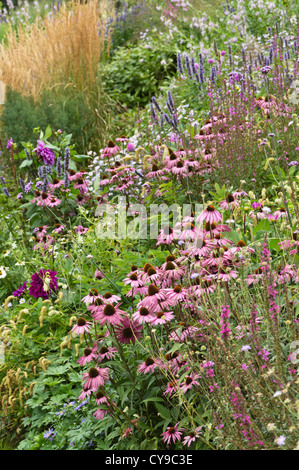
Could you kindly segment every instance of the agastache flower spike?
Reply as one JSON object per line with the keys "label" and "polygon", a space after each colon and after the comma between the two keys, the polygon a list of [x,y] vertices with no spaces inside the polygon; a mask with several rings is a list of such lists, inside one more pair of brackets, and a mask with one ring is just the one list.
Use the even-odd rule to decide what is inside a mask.
{"label": "agastache flower spike", "polygon": [[177,53],[177,67],[180,74],[183,75],[183,69],[181,55],[180,53]]}
{"label": "agastache flower spike", "polygon": [[69,170],[70,154],[70,150],[67,146],[65,150],[64,161],[64,170],[67,172]]}

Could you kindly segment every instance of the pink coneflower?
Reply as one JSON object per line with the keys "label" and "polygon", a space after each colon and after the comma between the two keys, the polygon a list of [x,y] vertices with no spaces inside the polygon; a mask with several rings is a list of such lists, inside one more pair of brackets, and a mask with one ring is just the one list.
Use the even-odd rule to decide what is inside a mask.
{"label": "pink coneflower", "polygon": [[282,207],[282,208],[279,209],[273,213],[273,216],[275,217],[275,221],[276,220],[282,217],[285,218],[287,218],[287,213],[286,209]]}
{"label": "pink coneflower", "polygon": [[128,277],[123,280],[124,284],[125,285],[130,284],[132,288],[133,287],[138,287],[143,286],[143,280],[141,280],[138,276],[136,272],[132,272]]}
{"label": "pink coneflower", "polygon": [[100,186],[105,186],[110,184],[111,183],[111,179],[109,178],[108,177],[105,173],[104,175],[103,173],[102,178],[99,183]]}
{"label": "pink coneflower", "polygon": [[54,228],[52,233],[57,233],[57,234],[61,233],[64,229],[65,227],[63,225],[57,224],[55,226],[55,230]]}
{"label": "pink coneflower", "polygon": [[221,234],[224,232],[230,232],[231,230],[231,228],[229,226],[221,224],[218,224],[218,226],[215,222],[209,223],[211,222],[205,222],[204,227],[204,233],[207,237],[208,234],[210,234],[210,236],[215,237],[215,235]]}
{"label": "pink coneflower", "polygon": [[128,142],[129,141],[129,137],[128,139],[125,135],[121,135],[121,137],[117,138],[116,139],[117,142],[123,142],[121,143],[125,142]]}
{"label": "pink coneflower", "polygon": [[99,405],[108,403],[108,401],[105,395],[102,391],[101,389],[97,391],[95,395],[95,399],[96,405]]}
{"label": "pink coneflower", "polygon": [[184,445],[188,445],[189,448],[193,441],[194,443],[196,439],[199,438],[200,430],[201,432],[201,427],[197,427],[195,431],[191,431],[188,435],[184,437],[184,439],[182,443]]}
{"label": "pink coneflower", "polygon": [[179,240],[193,240],[197,238],[199,233],[198,231],[192,223],[187,223],[183,225],[183,229],[179,237]]}
{"label": "pink coneflower", "polygon": [[152,178],[157,178],[163,175],[164,171],[164,169],[160,169],[158,165],[154,163],[150,172],[145,175],[145,176],[147,179]]}
{"label": "pink coneflower", "polygon": [[115,325],[120,324],[123,315],[127,314],[126,313],[118,308],[118,305],[114,306],[109,303],[104,306],[98,308],[100,309],[95,313],[93,314],[93,318],[97,321],[99,321],[101,325],[106,324],[104,323]]}
{"label": "pink coneflower", "polygon": [[225,200],[224,200],[219,203],[220,207],[224,210],[232,210],[239,206],[240,204],[238,200],[231,194],[228,194]]}
{"label": "pink coneflower", "polygon": [[230,263],[232,260],[232,255],[228,254],[227,251],[222,251],[225,247],[222,248],[213,250],[213,251],[209,256],[209,258],[207,258],[201,261],[201,266],[204,267],[217,267]]}
{"label": "pink coneflower", "polygon": [[101,297],[96,289],[91,289],[90,291],[81,301],[85,303],[86,304],[94,304],[97,299],[101,299]]}
{"label": "pink coneflower", "polygon": [[162,277],[163,281],[171,281],[169,282],[181,280],[180,279],[185,275],[185,270],[182,268],[178,266],[173,262],[171,261],[167,261],[169,262],[165,263],[165,267],[162,271]]}
{"label": "pink coneflower", "polygon": [[158,246],[162,244],[164,244],[168,245],[172,243],[175,236],[175,234],[172,228],[168,226],[165,226],[160,232],[157,238],[157,241],[156,246]]}
{"label": "pink coneflower", "polygon": [[159,303],[165,300],[165,294],[157,287],[153,284],[149,284],[147,291],[147,296],[142,300],[141,300],[137,306],[137,308],[144,307],[149,308],[152,312],[157,311],[157,309],[160,310],[160,305]]}
{"label": "pink coneflower", "polygon": [[157,361],[150,357],[147,357],[144,362],[140,364],[138,368],[138,372],[139,374],[143,373],[145,374],[149,372],[153,372],[156,367],[158,367],[158,365]]}
{"label": "pink coneflower", "polygon": [[154,318],[153,316],[152,324],[155,325],[164,324],[170,321],[174,318],[174,316],[173,312],[165,311],[160,311],[153,314]]}
{"label": "pink coneflower", "polygon": [[96,269],[94,275],[95,278],[99,280],[104,278],[105,277],[101,270]]}
{"label": "pink coneflower", "polygon": [[88,332],[92,325],[92,323],[85,320],[85,319],[81,317],[79,318],[78,319],[76,325],[73,327],[71,331],[76,333],[77,334],[82,334],[86,332]]}
{"label": "pink coneflower", "polygon": [[211,240],[197,237],[194,241],[190,248],[188,247],[190,255],[195,256],[201,257],[202,256],[207,256],[213,247],[213,243]]}
{"label": "pink coneflower", "polygon": [[202,223],[203,221],[208,222],[209,222],[211,225],[214,221],[215,223],[222,220],[222,216],[219,211],[217,211],[213,205],[208,205],[204,211],[197,217],[196,222],[198,223]]}
{"label": "pink coneflower", "polygon": [[230,269],[231,270],[220,268],[219,272],[216,274],[216,278],[221,281],[223,282],[227,282],[238,277],[238,272],[234,270]]}
{"label": "pink coneflower", "polygon": [[102,296],[104,301],[114,304],[112,303],[119,303],[117,302],[121,301],[121,297],[115,294],[109,293],[111,292],[107,292]]}
{"label": "pink coneflower", "polygon": [[108,412],[108,410],[106,409],[100,409],[96,410],[93,414],[93,415],[96,419],[100,419],[101,420],[105,417]]}
{"label": "pink coneflower", "polygon": [[178,161],[178,158],[176,154],[172,151],[170,151],[168,156],[165,159],[165,161],[167,168],[171,169],[171,168],[175,167]]}
{"label": "pink coneflower", "polygon": [[162,302],[162,306],[165,307],[174,306],[181,302],[185,301],[187,297],[187,293],[184,288],[181,287],[183,286],[177,285],[172,289],[164,289],[163,293],[164,292],[166,296],[166,301]]}
{"label": "pink coneflower", "polygon": [[163,394],[166,396],[170,396],[178,390],[178,386],[177,383],[173,382],[168,382],[167,386],[164,391]]}
{"label": "pink coneflower", "polygon": [[92,392],[96,392],[99,387],[103,386],[106,380],[108,380],[109,376],[109,369],[107,368],[100,368],[92,367],[89,371],[88,373],[83,373],[83,379],[85,379],[84,388],[84,390],[91,390]]}
{"label": "pink coneflower", "polygon": [[115,358],[115,354],[116,354],[118,350],[114,347],[110,347],[102,346],[98,351],[98,358],[99,362],[102,362],[102,360],[107,359],[112,360]]}
{"label": "pink coneflower", "polygon": [[140,323],[145,323],[152,322],[154,318],[154,314],[148,309],[145,307],[140,307],[140,309],[135,312],[132,316],[132,319]]}
{"label": "pink coneflower", "polygon": [[173,440],[173,444],[174,443],[181,440],[182,432],[185,429],[183,428],[179,428],[178,430],[179,424],[178,422],[174,427],[167,427],[165,432],[164,432],[160,435],[163,436],[163,441],[169,445]]}
{"label": "pink coneflower", "polygon": [[261,268],[257,268],[253,273],[247,276],[247,284],[249,285],[253,284],[257,284],[265,275],[263,269]]}
{"label": "pink coneflower", "polygon": [[145,277],[144,275],[144,280],[145,282],[156,283],[161,278],[162,274],[160,270],[157,269],[159,268],[150,267],[147,271]]}
{"label": "pink coneflower", "polygon": [[111,156],[116,155],[119,151],[120,153],[120,148],[112,141],[110,140],[105,148],[103,149],[102,154],[104,156]]}
{"label": "pink coneflower", "polygon": [[31,202],[34,203],[34,202],[39,206],[48,206],[52,195],[45,192],[41,192],[39,196],[34,198]]}
{"label": "pink coneflower", "polygon": [[141,325],[135,321],[128,318],[126,318],[122,320],[120,325],[115,328],[116,337],[118,341],[125,344],[129,344],[130,342],[135,343],[136,339],[139,339],[142,335],[141,333],[142,329],[142,325]]}
{"label": "pink coneflower", "polygon": [[48,204],[49,207],[55,207],[61,204],[61,200],[53,196],[50,199],[50,200]]}
{"label": "pink coneflower", "polygon": [[81,176],[80,178],[78,178],[74,184],[74,189],[79,189],[80,193],[83,194],[87,192],[88,190],[89,182],[88,180],[84,180]]}
{"label": "pink coneflower", "polygon": [[206,295],[215,291],[216,287],[215,283],[209,278],[201,278],[197,287],[196,285],[196,291],[197,295]]}
{"label": "pink coneflower", "polygon": [[278,243],[279,248],[284,250],[287,249],[287,250],[291,249],[290,253],[291,255],[297,253],[299,248],[299,230],[295,230],[292,234],[292,239],[283,240],[283,241]]}
{"label": "pink coneflower", "polygon": [[232,247],[228,249],[227,253],[230,254],[232,253],[233,254],[244,251],[245,252],[249,253],[253,253],[256,251],[252,248],[247,246],[245,242],[243,240],[239,240],[236,245],[235,247]]}
{"label": "pink coneflower", "polygon": [[180,160],[178,161],[177,161],[176,165],[171,168],[171,172],[176,175],[179,176],[186,176],[187,172],[187,166],[186,166],[184,161]]}
{"label": "pink coneflower", "polygon": [[201,378],[199,374],[192,373],[186,377],[185,378],[184,382],[180,385],[181,390],[185,393],[189,390],[191,390],[193,386],[198,385],[199,385],[199,382],[195,379]]}
{"label": "pink coneflower", "polygon": [[78,363],[82,366],[86,365],[85,364],[97,359],[97,347],[93,347],[93,348],[88,347],[84,349],[83,356],[77,360],[77,364]]}
{"label": "pink coneflower", "polygon": [[64,180],[59,180],[56,178],[53,179],[51,184],[49,184],[49,188],[51,191],[55,191],[54,190],[59,188],[64,184]]}

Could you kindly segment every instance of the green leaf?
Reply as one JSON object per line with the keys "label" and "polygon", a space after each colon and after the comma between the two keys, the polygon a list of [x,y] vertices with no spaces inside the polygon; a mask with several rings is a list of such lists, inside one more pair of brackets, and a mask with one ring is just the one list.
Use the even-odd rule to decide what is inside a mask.
{"label": "green leaf", "polygon": [[45,135],[44,137],[46,141],[52,134],[52,130],[50,126],[48,125],[45,131]]}
{"label": "green leaf", "polygon": [[258,224],[253,230],[253,234],[255,235],[260,231],[270,231],[270,224],[269,220],[265,219],[261,219]]}
{"label": "green leaf", "polygon": [[30,166],[33,164],[33,160],[26,160],[28,159],[24,160],[21,164],[19,168],[22,168]]}
{"label": "green leaf", "polygon": [[148,398],[142,401],[142,403],[153,402],[164,402],[164,400],[162,398],[158,397],[151,397],[149,398]]}

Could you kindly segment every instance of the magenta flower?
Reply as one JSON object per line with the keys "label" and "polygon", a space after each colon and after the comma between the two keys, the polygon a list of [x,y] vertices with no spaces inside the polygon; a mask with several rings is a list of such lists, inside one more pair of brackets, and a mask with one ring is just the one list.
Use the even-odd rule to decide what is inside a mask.
{"label": "magenta flower", "polygon": [[76,325],[73,327],[71,331],[76,333],[77,334],[82,334],[89,331],[90,327],[91,327],[92,323],[85,320],[85,319],[81,317],[79,318],[78,319]]}
{"label": "magenta flower", "polygon": [[54,164],[55,159],[55,155],[53,151],[50,148],[46,147],[45,143],[43,141],[39,140],[37,142],[37,147],[33,150],[39,155],[37,156],[42,157],[44,165],[53,166]]}
{"label": "magenta flower", "polygon": [[83,373],[83,379],[85,379],[84,388],[84,390],[89,390],[95,392],[98,388],[102,386],[109,377],[109,369],[107,368],[100,368],[92,367],[89,371],[88,373]]}
{"label": "magenta flower", "polygon": [[162,437],[163,435],[163,441],[169,444],[170,444],[172,440],[173,442],[174,443],[181,440],[182,432],[185,429],[183,428],[178,429],[179,423],[178,423],[173,427],[167,427],[166,431],[161,434]]}
{"label": "magenta flower", "polygon": [[135,321],[130,320],[129,318],[126,318],[122,320],[120,325],[115,328],[116,337],[118,341],[122,343],[127,344],[131,342],[134,343],[136,339],[140,338],[142,336],[141,331],[143,326],[139,324]]}
{"label": "magenta flower", "polygon": [[145,374],[149,372],[153,372],[156,367],[158,367],[158,363],[153,358],[149,357],[147,358],[146,358],[144,362],[140,364],[140,365],[138,368],[138,373],[143,373]]}
{"label": "magenta flower", "polygon": [[32,275],[31,279],[32,279],[29,290],[29,294],[36,298],[40,297],[44,299],[48,299],[51,292],[58,289],[56,273],[50,270],[41,269],[39,272]]}
{"label": "magenta flower", "polygon": [[197,223],[204,222],[202,221],[209,222],[211,225],[213,222],[217,222],[222,220],[222,216],[219,211],[217,211],[213,205],[208,205],[204,211],[199,215],[196,221]]}
{"label": "magenta flower", "polygon": [[130,152],[134,152],[135,150],[135,145],[133,143],[129,142],[127,145],[127,151]]}
{"label": "magenta flower", "polygon": [[102,306],[98,308],[97,312],[93,314],[93,318],[97,321],[99,321],[102,326],[105,323],[115,325],[120,324],[123,315],[125,315],[125,312],[118,308],[118,305],[114,306],[112,304],[108,303],[108,304]]}
{"label": "magenta flower", "polygon": [[25,281],[23,285],[20,286],[17,290],[13,292],[13,296],[16,297],[21,297],[26,289],[27,287],[27,282]]}
{"label": "magenta flower", "polygon": [[6,148],[9,149],[13,146],[14,142],[13,144],[13,138],[10,138],[7,143],[7,144]]}
{"label": "magenta flower", "polygon": [[89,347],[88,347],[84,350],[83,355],[83,356],[78,359],[77,362],[78,363],[82,366],[86,365],[85,364],[97,359],[97,353],[96,355],[97,347],[95,347],[92,349]]}

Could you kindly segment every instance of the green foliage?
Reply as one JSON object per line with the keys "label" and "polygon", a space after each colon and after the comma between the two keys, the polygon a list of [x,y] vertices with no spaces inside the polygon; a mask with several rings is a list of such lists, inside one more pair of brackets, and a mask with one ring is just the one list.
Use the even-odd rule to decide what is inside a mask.
{"label": "green foliage", "polygon": [[57,95],[49,91],[45,91],[39,100],[35,103],[31,97],[24,97],[14,90],[8,89],[5,103],[3,106],[1,116],[1,135],[9,138],[13,136],[13,141],[19,144],[24,141],[28,141],[34,143],[36,139],[32,130],[37,127],[46,128],[48,124],[54,129],[62,129],[67,133],[72,133],[73,137],[76,141],[78,152],[84,153],[84,151],[92,141],[98,138],[97,130],[94,124],[96,119],[89,107],[84,95],[79,93],[72,95]]}
{"label": "green foliage", "polygon": [[[111,97],[119,102],[123,107],[133,108],[138,105],[142,107],[149,102],[151,98],[157,91],[159,86],[176,71],[176,55],[174,50],[166,43],[154,38],[147,44],[139,44],[135,46],[130,46],[118,49],[113,55],[110,62],[105,65],[101,70],[101,74],[103,77],[103,85],[105,90]],[[166,61],[166,65],[160,63],[164,60]]]}

